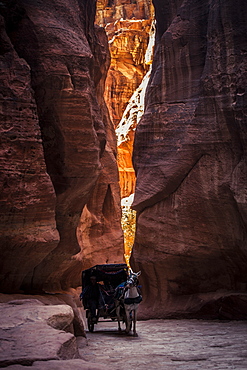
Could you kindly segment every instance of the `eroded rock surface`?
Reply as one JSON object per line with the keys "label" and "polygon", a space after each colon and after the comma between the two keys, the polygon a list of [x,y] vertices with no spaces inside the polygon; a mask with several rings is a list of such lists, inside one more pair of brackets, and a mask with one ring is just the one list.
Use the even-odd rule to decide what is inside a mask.
{"label": "eroded rock surface", "polygon": [[[122,198],[128,196],[134,192],[135,182],[135,176],[131,158],[132,152],[135,126],[143,110],[143,101],[140,97],[142,88],[142,81],[150,66],[152,59],[153,20],[154,14],[153,6],[151,0],[139,0],[135,2],[128,0],[123,1],[115,0],[111,1],[99,0],[97,4],[96,22],[105,28],[108,38],[111,57],[111,62],[106,81],[105,98],[114,127],[117,128],[118,144],[118,161],[121,195]],[[120,137],[124,134],[124,139]]]}
{"label": "eroded rock surface", "polygon": [[247,2],[228,0],[223,2],[197,1],[186,1],[166,2],[154,0],[157,23],[156,45],[152,73],[147,91],[145,113],[136,130],[134,153],[134,164],[137,176],[136,190],[133,208],[138,211],[136,240],[132,258],[133,268],[142,270],[141,281],[143,288],[144,301],[142,305],[146,317],[165,317],[168,312],[176,313],[192,299],[194,294],[221,291],[247,291],[246,273],[247,269],[247,216],[246,105],[246,49],[246,28]]}
{"label": "eroded rock surface", "polygon": [[76,288],[78,289],[70,289],[69,291],[65,292],[38,295],[38,294],[34,295],[20,294],[0,294],[0,303],[4,303],[15,302],[15,304],[22,304],[31,300],[31,302],[37,301],[41,304],[48,305],[63,305],[65,304],[71,307],[73,311],[73,324],[69,330],[77,336],[85,336],[84,323],[82,303],[80,299],[81,287]]}
{"label": "eroded rock surface", "polygon": [[[106,38],[98,27],[94,27],[96,1],[83,0],[31,2],[27,0],[1,2],[1,12],[3,16],[1,38],[1,101],[3,105],[1,130],[3,143],[1,151],[2,182],[3,186],[1,193],[1,209],[3,220],[1,232],[1,290],[7,292],[15,292],[19,289],[26,291],[57,291],[80,285],[80,274],[84,265],[88,267],[88,258],[93,265],[102,261],[102,253],[98,260],[83,251],[83,259],[79,254],[83,247],[83,232],[79,231],[80,236],[78,244],[77,229],[83,208],[96,194],[98,198],[93,204],[90,217],[95,216],[100,224],[101,234],[106,235],[106,243],[101,244],[102,250],[110,239],[114,240],[110,249],[105,251],[104,262],[122,262],[123,248],[123,240],[120,223],[120,200],[116,160],[116,142],[113,138],[111,124],[103,99],[104,82],[109,62],[109,55]],[[94,222],[90,221],[86,233],[87,237]],[[112,230],[107,225],[111,223],[115,224]],[[103,176],[103,185],[99,177]],[[108,213],[107,219],[103,216]]]}
{"label": "eroded rock surface", "polygon": [[146,89],[150,76],[150,70],[144,77],[140,85],[135,91],[130,99],[126,108],[118,125],[116,129],[117,142],[118,158],[117,157],[118,165],[120,182],[121,194],[122,198],[128,197],[135,192],[135,188],[136,178],[135,173],[132,162],[133,147],[136,128],[144,112],[144,101]]}
{"label": "eroded rock surface", "polygon": [[106,26],[106,31],[108,34],[109,44],[111,55],[111,65],[107,76],[106,83],[105,98],[108,105],[110,114],[115,127],[116,127],[119,122],[131,96],[140,84],[149,67],[145,62],[145,54],[147,49],[149,38],[149,32],[151,27],[152,19],[141,19],[137,20],[128,19],[124,20],[120,19]]}
{"label": "eroded rock surface", "polygon": [[27,300],[16,300],[0,304],[1,319],[0,323],[1,339],[0,366],[5,367],[12,364],[18,364],[29,365],[38,360],[53,360],[78,358],[78,352],[76,340],[74,336],[71,332],[73,317],[73,311],[71,307],[67,305],[46,306],[39,301],[34,299]]}
{"label": "eroded rock surface", "polygon": [[30,68],[26,61],[19,57],[5,31],[4,17],[0,16],[1,33],[0,78],[1,82],[0,86],[1,92],[0,96],[1,104],[1,149],[0,153],[1,181],[1,212],[0,235],[1,252],[0,273],[0,281],[1,291],[13,290],[19,287],[27,273],[43,260],[48,253],[57,246],[59,237],[55,221],[55,206],[56,198],[50,177],[47,175],[42,144],[36,104],[31,87],[31,73]]}

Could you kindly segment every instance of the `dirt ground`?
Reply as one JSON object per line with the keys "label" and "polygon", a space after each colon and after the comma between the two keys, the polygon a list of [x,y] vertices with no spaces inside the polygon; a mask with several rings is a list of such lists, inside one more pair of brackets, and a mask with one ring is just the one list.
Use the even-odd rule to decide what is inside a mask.
{"label": "dirt ground", "polygon": [[247,321],[213,321],[191,320],[149,320],[147,321],[138,321],[137,326],[138,337],[128,336],[117,331],[117,323],[112,321],[104,322],[99,322],[95,327],[95,331],[92,333],[87,332],[87,339],[80,337],[78,339],[79,350],[81,357],[85,360],[98,364],[100,370],[102,364],[107,364],[111,370],[158,369],[184,369],[188,370],[199,369],[220,369],[224,370],[228,369],[247,370]]}

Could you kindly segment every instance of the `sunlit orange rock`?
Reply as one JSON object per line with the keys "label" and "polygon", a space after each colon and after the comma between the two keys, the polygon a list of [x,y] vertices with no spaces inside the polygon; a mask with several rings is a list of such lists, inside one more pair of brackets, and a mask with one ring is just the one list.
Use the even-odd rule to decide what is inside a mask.
{"label": "sunlit orange rock", "polygon": [[[226,0],[224,4],[207,0],[166,3],[160,0],[154,0],[157,23],[156,45],[152,73],[147,91],[145,112],[136,129],[134,152],[134,164],[137,176],[135,195],[133,207],[137,212],[136,239],[132,257],[132,268],[143,271],[140,277],[144,299],[139,313],[146,317],[160,317],[195,314],[199,307],[211,299],[214,292],[247,292],[247,207],[246,114],[246,87],[247,51],[246,28],[247,7],[245,1]],[[218,297],[218,315],[221,309]]]}
{"label": "sunlit orange rock", "polygon": [[121,193],[121,198],[128,197],[135,192],[135,185],[136,179],[132,161],[133,146],[136,127],[144,112],[144,101],[146,89],[149,80],[150,74],[150,70],[143,78],[142,82],[133,94],[128,104],[116,129],[118,157],[117,158],[119,173],[119,177]]}
{"label": "sunlit orange rock", "polygon": [[117,20],[122,19],[122,20],[133,19],[150,19],[153,14],[153,6],[151,0],[138,0],[134,1],[130,0],[97,0],[97,6],[96,23],[102,25],[100,26],[105,26],[106,24],[113,23]]}
{"label": "sunlit orange rock", "polygon": [[140,84],[144,76],[148,69],[148,67],[145,63],[145,54],[148,44],[151,20],[140,19],[142,20],[118,20],[113,24],[115,29],[109,29],[112,25],[105,27],[108,34],[110,51],[111,53],[111,64],[106,81],[105,98],[109,109],[110,115],[115,127],[119,122],[131,96],[136,89]]}
{"label": "sunlit orange rock", "polygon": [[[120,181],[121,197],[126,197],[134,192],[135,182],[135,175],[132,163],[132,152],[135,126],[143,111],[143,99],[139,97],[142,94],[140,86],[144,77],[148,70],[152,59],[153,31],[153,7],[150,1],[137,0],[134,4],[131,0],[122,1],[115,0],[111,1],[97,1],[97,11],[96,22],[105,28],[108,36],[111,58],[111,63],[106,82],[105,97],[111,118],[115,126],[118,139],[118,162]],[[129,131],[126,131],[127,126]]]}
{"label": "sunlit orange rock", "polygon": [[110,1],[97,1],[97,13],[95,21],[99,25],[104,27],[108,36],[111,58],[111,62],[106,81],[105,98],[110,114],[111,119],[116,127],[120,120],[129,100],[136,89],[140,84],[144,76],[148,70],[147,62],[145,60],[145,55],[149,40],[149,35],[153,19],[153,7],[149,0],[138,0],[134,3],[129,0],[122,1],[116,0]]}
{"label": "sunlit orange rock", "polygon": [[124,235],[124,244],[125,254],[124,254],[126,262],[129,266],[129,262],[135,238],[136,220],[136,213],[132,208],[131,210],[131,205],[133,201],[134,193],[129,196],[121,199],[122,217],[122,227]]}

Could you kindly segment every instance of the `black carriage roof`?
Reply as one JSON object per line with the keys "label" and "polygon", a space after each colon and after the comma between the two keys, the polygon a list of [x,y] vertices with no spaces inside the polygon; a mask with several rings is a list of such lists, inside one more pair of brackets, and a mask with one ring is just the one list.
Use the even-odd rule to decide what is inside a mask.
{"label": "black carriage roof", "polygon": [[127,264],[123,263],[119,264],[104,264],[96,265],[83,271],[84,272],[88,272],[86,271],[92,272],[97,271],[101,270],[99,271],[111,272],[118,271],[122,269],[128,268]]}
{"label": "black carriage roof", "polygon": [[126,279],[128,272],[128,268],[127,264],[121,263],[123,264],[108,264],[96,265],[90,268],[83,271],[82,272],[82,284],[84,287],[89,284],[90,278],[92,276],[96,276],[97,281],[108,281],[110,282],[115,286],[122,282],[120,281],[126,280]]}

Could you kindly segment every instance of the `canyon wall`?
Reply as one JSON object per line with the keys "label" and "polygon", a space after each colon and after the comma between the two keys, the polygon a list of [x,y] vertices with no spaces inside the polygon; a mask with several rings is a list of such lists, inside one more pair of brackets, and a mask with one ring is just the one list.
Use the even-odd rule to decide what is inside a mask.
{"label": "canyon wall", "polygon": [[137,212],[137,223],[136,238],[131,260],[132,268],[142,271],[141,278],[144,300],[140,307],[141,317],[200,316],[238,318],[246,312],[247,274],[247,137],[246,133],[247,93],[247,38],[247,3],[243,0],[234,1],[184,0],[168,1],[154,0],[157,26],[155,53],[151,77],[147,88],[145,112],[136,130],[133,159],[137,178],[133,207]]}
{"label": "canyon wall", "polygon": [[[114,0],[110,1],[102,0],[98,0],[97,4],[96,23],[104,27],[107,33],[111,58],[111,62],[106,81],[106,87],[104,95],[109,110],[110,116],[116,130],[118,141],[118,162],[120,182],[121,197],[127,197],[134,192],[135,182],[135,176],[131,158],[135,128],[137,119],[140,114],[139,103],[137,102],[133,107],[133,94],[137,95],[136,91],[139,87],[145,75],[149,69],[151,61],[150,53],[152,47],[150,42],[154,33],[153,28],[154,10],[151,0]],[[131,99],[131,108],[127,107]],[[132,123],[130,128],[130,119]]]}
{"label": "canyon wall", "polygon": [[109,110],[110,116],[115,127],[117,126],[127,105],[130,98],[135,90],[140,84],[149,67],[145,59],[145,55],[149,40],[149,34],[154,14],[152,0],[97,0],[97,12],[95,22],[99,25],[105,28],[107,34],[111,56],[111,63],[106,80],[105,99]]}
{"label": "canyon wall", "polygon": [[[3,187],[1,193],[1,276],[0,287],[3,292],[46,290],[55,291],[74,286],[80,285],[80,271],[92,264],[123,261],[123,238],[120,223],[120,197],[116,159],[116,137],[103,98],[104,83],[109,63],[109,54],[105,32],[94,24],[96,1],[60,0],[46,0],[42,2],[32,2],[27,0],[1,2],[1,41],[0,66],[2,71],[1,78],[1,174]],[[101,251],[93,256],[89,247],[95,243]],[[88,250],[88,254],[84,249],[84,238]]]}

